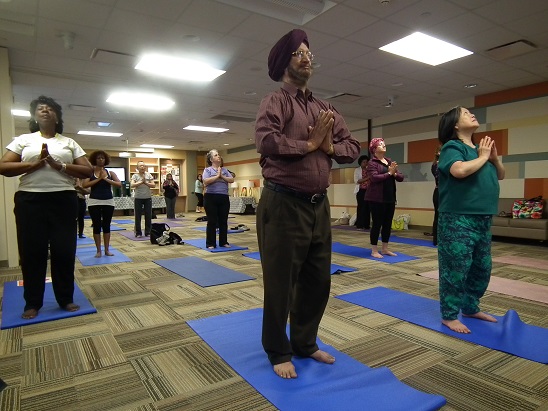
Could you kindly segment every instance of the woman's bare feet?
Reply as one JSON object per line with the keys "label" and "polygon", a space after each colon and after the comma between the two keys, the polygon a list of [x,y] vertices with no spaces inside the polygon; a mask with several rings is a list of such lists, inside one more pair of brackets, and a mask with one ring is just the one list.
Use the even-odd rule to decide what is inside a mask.
{"label": "woman's bare feet", "polygon": [[393,256],[397,256],[397,254],[387,250],[383,250],[382,253],[384,255]]}
{"label": "woman's bare feet", "polygon": [[313,353],[310,357],[319,362],[325,363],[328,364],[333,364],[335,361],[335,357],[326,352],[321,350],[317,350],[317,351]]}
{"label": "woman's bare feet", "polygon": [[80,308],[80,306],[73,303],[70,303],[65,306],[62,308],[66,311],[71,312],[75,312],[79,310]]}
{"label": "woman's bare feet", "polygon": [[21,317],[24,319],[34,319],[38,314],[38,310],[34,309],[27,309],[29,310],[25,310]]}
{"label": "woman's bare feet", "polygon": [[460,333],[464,333],[467,334],[472,332],[462,323],[457,319],[453,320],[443,320],[442,318],[442,323],[453,331]]}
{"label": "woman's bare feet", "polygon": [[376,252],[372,251],[371,254],[372,257],[381,259],[382,258],[384,257],[378,252]]}
{"label": "woman's bare feet", "polygon": [[483,312],[478,312],[474,314],[461,314],[466,317],[475,318],[486,321],[491,322],[498,322],[498,320],[492,316]]}
{"label": "woman's bare feet", "polygon": [[297,374],[294,366],[292,362],[288,361],[289,362],[286,362],[274,365],[273,369],[274,371],[279,377],[287,379],[297,378]]}
{"label": "woman's bare feet", "polygon": [[109,251],[110,250],[105,250],[105,255],[108,256],[113,256],[114,254]]}
{"label": "woman's bare feet", "polygon": [[103,255],[102,254],[100,251],[95,254],[95,258],[99,258]]}

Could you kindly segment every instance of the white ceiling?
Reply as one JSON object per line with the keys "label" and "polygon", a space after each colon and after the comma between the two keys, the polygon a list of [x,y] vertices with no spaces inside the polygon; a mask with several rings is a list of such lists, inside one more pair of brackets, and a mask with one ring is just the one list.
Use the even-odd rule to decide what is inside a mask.
{"label": "white ceiling", "polygon": [[[312,16],[283,6],[291,1],[265,0],[0,0],[0,46],[8,49],[15,108],[27,109],[31,100],[42,94],[53,97],[63,106],[65,133],[87,148],[123,149],[128,138],[130,148],[142,143],[174,145],[176,149],[199,150],[233,148],[253,144],[255,114],[262,97],[278,86],[267,75],[267,56],[272,45],[289,30],[300,27],[308,33],[311,50],[319,64],[310,83],[311,90],[323,98],[348,93],[331,101],[345,118],[351,130],[363,126],[367,120],[548,80],[548,0],[389,0],[383,6],[379,0],[327,0],[333,7],[302,25],[296,25]],[[181,57],[194,57],[227,72],[209,84],[195,84],[154,77],[133,69],[138,57],[149,50]],[[473,55],[434,67],[382,52],[377,48],[416,31],[421,31],[473,51]],[[177,102],[171,112],[155,113],[112,106],[105,101],[110,92],[123,89],[163,93]],[[485,50],[523,39],[537,48],[519,56],[498,60],[489,56]],[[89,121],[112,121],[109,131],[125,133],[119,138],[75,136],[77,130],[94,128]],[[181,130],[190,123],[229,128],[229,133],[217,134]],[[73,49],[64,49],[63,32],[74,33]],[[315,7],[324,0],[293,0],[298,5]],[[27,122],[16,118],[17,134],[27,131]],[[73,106],[90,106],[92,111],[76,111]],[[390,95],[395,97],[393,107],[385,108]],[[463,88],[468,83],[477,83],[476,89]],[[259,12],[249,11],[248,6],[261,7]],[[247,6],[235,7],[236,2]]]}

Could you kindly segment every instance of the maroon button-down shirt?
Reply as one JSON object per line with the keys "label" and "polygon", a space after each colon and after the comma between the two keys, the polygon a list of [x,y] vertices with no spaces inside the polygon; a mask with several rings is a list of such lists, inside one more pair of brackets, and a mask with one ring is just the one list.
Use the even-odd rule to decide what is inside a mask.
{"label": "maroon button-down shirt", "polygon": [[[257,150],[261,155],[260,162],[263,177],[275,183],[284,185],[298,191],[309,194],[323,193],[330,184],[330,173],[333,158],[339,164],[354,162],[360,152],[360,143],[352,137],[343,118],[332,105],[320,99],[316,99],[307,88],[306,93],[287,83],[283,83],[281,88],[266,96],[262,101],[257,115],[255,137]],[[333,138],[334,155],[329,156],[320,149],[307,154],[308,126],[313,127],[321,109],[334,111]]]}

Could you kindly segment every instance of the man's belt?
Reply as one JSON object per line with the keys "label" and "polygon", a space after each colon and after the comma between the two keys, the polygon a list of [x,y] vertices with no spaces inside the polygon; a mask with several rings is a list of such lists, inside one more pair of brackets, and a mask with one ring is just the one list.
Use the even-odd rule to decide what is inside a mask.
{"label": "man's belt", "polygon": [[313,194],[303,193],[290,188],[283,185],[278,184],[265,180],[265,187],[273,191],[283,193],[310,203],[317,203],[321,201],[325,198],[326,194],[325,192],[323,193]]}

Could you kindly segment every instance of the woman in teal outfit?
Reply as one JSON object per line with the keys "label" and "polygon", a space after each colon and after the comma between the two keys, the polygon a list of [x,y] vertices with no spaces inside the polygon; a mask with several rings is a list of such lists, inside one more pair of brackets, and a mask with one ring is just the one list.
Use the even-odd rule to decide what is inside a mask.
{"label": "woman in teal outfit", "polygon": [[439,211],[438,232],[439,288],[442,323],[454,331],[461,333],[470,333],[470,329],[458,320],[459,311],[464,316],[477,318],[485,321],[496,322],[494,317],[479,310],[479,301],[487,289],[491,272],[491,225],[492,215],[496,214],[499,194],[499,180],[504,179],[505,170],[498,156],[494,141],[487,135],[476,146],[472,140],[473,134],[479,126],[477,119],[468,109],[458,106],[443,115],[439,124],[438,137],[442,147],[438,166],[439,172]]}

